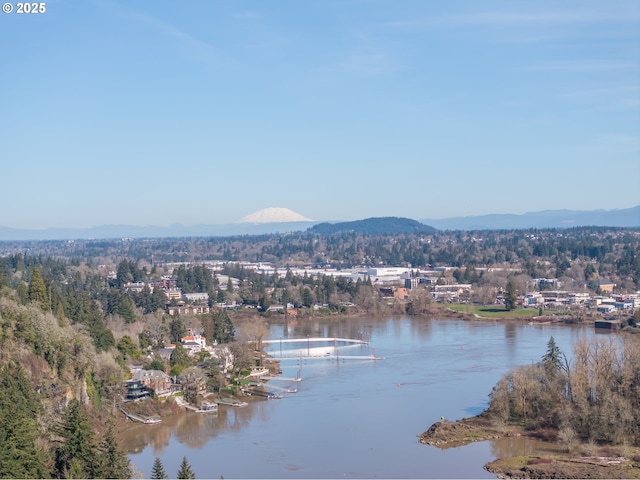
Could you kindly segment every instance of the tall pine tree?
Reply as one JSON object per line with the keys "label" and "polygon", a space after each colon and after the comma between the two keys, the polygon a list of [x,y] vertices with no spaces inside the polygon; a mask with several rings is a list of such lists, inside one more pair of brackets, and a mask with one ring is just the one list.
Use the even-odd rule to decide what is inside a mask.
{"label": "tall pine tree", "polygon": [[116,436],[115,427],[113,421],[110,421],[104,436],[98,446],[97,461],[97,465],[93,475],[97,478],[122,479],[132,478],[133,474],[130,461],[127,456],[120,448]]}
{"label": "tall pine tree", "polygon": [[168,479],[169,478],[166,473],[160,458],[156,457],[154,461],[153,467],[152,470],[151,479],[160,480]]}
{"label": "tall pine tree", "polygon": [[180,467],[179,471],[177,473],[177,479],[182,479],[187,480],[196,478],[194,473],[189,463],[188,462],[186,457],[183,457]]}
{"label": "tall pine tree", "polygon": [[516,304],[517,296],[515,284],[509,279],[506,286],[506,291],[504,299],[505,308],[509,311],[516,309]]}
{"label": "tall pine tree", "polygon": [[28,298],[30,302],[36,302],[43,311],[50,311],[49,299],[47,293],[45,284],[40,271],[38,267],[34,267],[28,289]]}
{"label": "tall pine tree", "polygon": [[95,453],[94,436],[88,415],[78,400],[72,399],[68,405],[61,422],[54,427],[54,433],[59,436],[59,445],[55,450],[55,475],[60,478],[94,478],[99,468]]}
{"label": "tall pine tree", "polygon": [[0,371],[0,478],[43,478],[49,476],[45,466],[45,453],[36,446],[36,441],[41,435],[35,418],[40,408],[38,401],[23,371],[20,367],[13,369],[6,367]]}

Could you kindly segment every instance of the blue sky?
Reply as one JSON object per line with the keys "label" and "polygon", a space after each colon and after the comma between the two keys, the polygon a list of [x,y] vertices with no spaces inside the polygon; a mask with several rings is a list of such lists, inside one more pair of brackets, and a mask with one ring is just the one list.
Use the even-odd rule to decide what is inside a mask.
{"label": "blue sky", "polygon": [[42,14],[0,14],[0,164],[2,175],[0,226],[20,228],[85,227],[106,224],[151,225],[229,223],[265,207],[286,207],[315,220],[352,220],[376,216],[402,216],[418,219],[559,209],[616,209],[640,205],[640,3],[633,1],[379,1],[373,0],[271,1],[51,0]]}

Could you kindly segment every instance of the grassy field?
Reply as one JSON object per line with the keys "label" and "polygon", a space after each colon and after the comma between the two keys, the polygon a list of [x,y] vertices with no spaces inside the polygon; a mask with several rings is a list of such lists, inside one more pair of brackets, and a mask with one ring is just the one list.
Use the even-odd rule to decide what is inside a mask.
{"label": "grassy field", "polygon": [[[461,313],[466,313],[475,314],[481,317],[490,318],[513,318],[532,317],[537,316],[539,312],[537,308],[521,308],[508,311],[502,305],[491,305],[487,306],[464,304],[446,304],[446,307]],[[554,312],[544,311],[544,315],[556,313]]]}

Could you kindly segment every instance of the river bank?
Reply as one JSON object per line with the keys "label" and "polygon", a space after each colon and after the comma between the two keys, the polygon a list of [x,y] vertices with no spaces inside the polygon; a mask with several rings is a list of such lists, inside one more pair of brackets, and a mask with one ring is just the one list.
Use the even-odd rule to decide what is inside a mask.
{"label": "river bank", "polygon": [[[500,478],[556,478],[571,479],[590,478],[615,479],[640,478],[640,447],[597,445],[587,443],[578,445],[566,453],[542,456],[524,456],[501,458],[486,463],[484,468]],[[459,447],[475,442],[485,441],[514,436],[522,436],[557,444],[557,431],[551,429],[539,430],[528,430],[515,426],[500,426],[484,411],[478,416],[467,418],[453,422],[444,420],[433,424],[430,428],[419,436],[419,443],[430,445],[443,449]]]}

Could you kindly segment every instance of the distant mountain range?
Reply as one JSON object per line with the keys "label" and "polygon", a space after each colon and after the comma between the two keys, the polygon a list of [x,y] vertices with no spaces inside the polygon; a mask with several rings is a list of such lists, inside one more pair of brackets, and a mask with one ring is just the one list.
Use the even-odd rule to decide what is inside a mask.
{"label": "distant mountain range", "polygon": [[265,223],[255,222],[218,225],[202,225],[186,226],[177,223],[166,227],[154,226],[105,225],[87,228],[55,228],[39,230],[19,229],[0,227],[0,241],[136,238],[191,237],[249,235],[285,233],[310,229],[317,232],[344,231],[367,231],[371,233],[392,233],[398,230],[416,233],[430,233],[433,229],[444,230],[526,229],[531,228],[567,228],[581,226],[594,226],[640,228],[640,205],[629,209],[583,211],[557,210],[528,213],[519,215],[505,214],[498,214],[440,219],[426,219],[418,221],[405,218],[391,217],[375,218],[350,222],[335,222],[293,221],[293,216],[286,217],[289,221]]}
{"label": "distant mountain range", "polygon": [[493,214],[478,216],[472,216],[441,219],[427,219],[419,220],[423,223],[430,225],[440,230],[484,230],[507,229],[552,228],[567,228],[583,226],[625,227],[629,228],[640,227],[640,205],[626,209],[581,211],[577,210],[550,210],[520,214]]}

